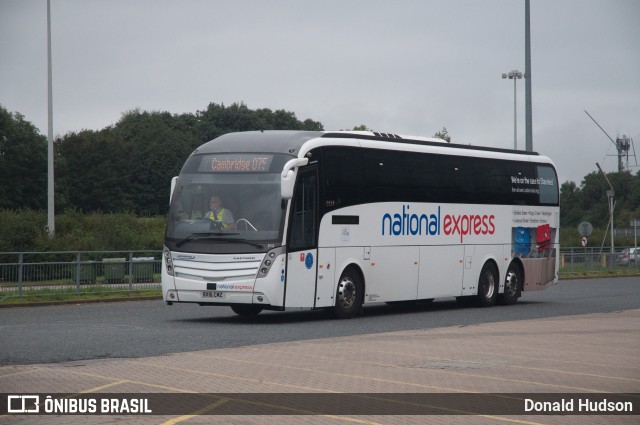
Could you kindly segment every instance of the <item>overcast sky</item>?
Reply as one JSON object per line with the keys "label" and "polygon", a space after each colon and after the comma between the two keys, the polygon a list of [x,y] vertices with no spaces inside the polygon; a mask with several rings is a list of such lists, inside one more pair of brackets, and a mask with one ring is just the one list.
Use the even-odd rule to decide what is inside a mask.
{"label": "overcast sky", "polygon": [[[118,122],[123,112],[133,109],[194,113],[212,103],[244,102],[250,108],[286,109],[302,120],[309,118],[321,122],[327,130],[348,129],[363,123],[374,130],[408,135],[431,136],[445,126],[456,143],[513,148],[514,81],[501,79],[501,73],[516,69],[524,72],[524,0],[223,0],[52,0],[53,128],[56,136],[83,129],[98,130]],[[573,180],[578,184],[600,162],[607,172],[617,171],[616,148],[583,111],[587,110],[614,139],[621,134],[631,135],[640,151],[640,0],[531,0],[532,56],[533,148],[557,162],[560,181]],[[20,112],[46,136],[47,130],[47,69],[46,0],[0,0],[0,104],[11,111]],[[517,81],[518,147],[525,148],[524,80]]]}

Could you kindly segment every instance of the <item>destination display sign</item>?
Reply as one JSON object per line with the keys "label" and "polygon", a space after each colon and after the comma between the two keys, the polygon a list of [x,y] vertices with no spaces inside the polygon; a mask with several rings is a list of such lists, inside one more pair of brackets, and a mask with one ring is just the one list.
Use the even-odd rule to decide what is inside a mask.
{"label": "destination display sign", "polygon": [[251,173],[268,172],[274,155],[262,154],[215,154],[213,155],[206,155],[203,157],[199,167],[199,172],[228,173]]}

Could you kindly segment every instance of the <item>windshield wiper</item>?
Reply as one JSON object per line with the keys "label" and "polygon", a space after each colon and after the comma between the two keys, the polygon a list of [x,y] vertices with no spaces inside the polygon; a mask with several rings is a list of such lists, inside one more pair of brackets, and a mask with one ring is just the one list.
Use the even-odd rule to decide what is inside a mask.
{"label": "windshield wiper", "polygon": [[[215,239],[219,241],[232,242],[239,242],[251,245],[259,249],[263,249],[265,245],[257,243],[244,239],[224,238],[217,238]],[[228,234],[230,233],[225,233]]]}
{"label": "windshield wiper", "polygon": [[242,239],[226,238],[221,238],[221,236],[236,235],[240,233],[234,232],[206,232],[204,233],[194,233],[176,243],[175,246],[179,247],[183,245],[187,242],[194,240],[213,239],[220,241],[229,242],[238,242],[248,244],[253,246],[259,249],[263,249],[265,247],[261,244],[256,243],[246,240]]}

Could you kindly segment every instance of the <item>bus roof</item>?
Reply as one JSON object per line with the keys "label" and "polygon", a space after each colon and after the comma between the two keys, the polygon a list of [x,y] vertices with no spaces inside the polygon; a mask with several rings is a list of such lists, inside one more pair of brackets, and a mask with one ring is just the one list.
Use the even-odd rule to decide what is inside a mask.
{"label": "bus roof", "polygon": [[[256,152],[273,152],[289,154],[293,156],[298,156],[299,152],[308,141],[322,138],[362,140],[397,143],[397,144],[431,146],[442,148],[448,148],[533,156],[540,155],[536,152],[530,152],[518,150],[449,143],[441,139],[400,135],[367,131],[308,131],[286,130],[266,130],[264,131],[253,131],[230,133],[223,135],[204,144],[194,151],[194,154],[211,153]],[[321,139],[316,141],[321,143]]]}
{"label": "bus roof", "polygon": [[198,148],[194,153],[226,153],[243,152],[270,153],[272,152],[290,154],[296,157],[304,143],[310,140],[322,137],[325,132],[319,131],[272,130],[266,130],[264,131],[253,131],[230,133],[225,134],[204,144]]}

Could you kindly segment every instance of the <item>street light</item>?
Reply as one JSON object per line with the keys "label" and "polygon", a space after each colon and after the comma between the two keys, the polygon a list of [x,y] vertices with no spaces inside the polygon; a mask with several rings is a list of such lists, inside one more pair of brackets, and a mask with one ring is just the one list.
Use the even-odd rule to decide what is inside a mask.
{"label": "street light", "polygon": [[52,69],[51,26],[51,11],[50,0],[47,0],[47,40],[48,72],[48,129],[47,176],[47,231],[49,238],[53,238],[55,234],[55,200],[54,177],[54,150],[53,127],[52,85]]}
{"label": "street light", "polygon": [[514,150],[517,150],[517,108],[516,83],[517,79],[522,79],[523,73],[517,70],[513,70],[508,73],[503,73],[502,76],[503,79],[514,79]]}

